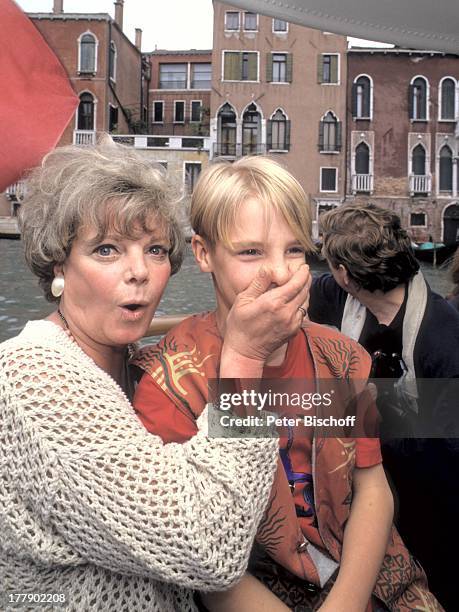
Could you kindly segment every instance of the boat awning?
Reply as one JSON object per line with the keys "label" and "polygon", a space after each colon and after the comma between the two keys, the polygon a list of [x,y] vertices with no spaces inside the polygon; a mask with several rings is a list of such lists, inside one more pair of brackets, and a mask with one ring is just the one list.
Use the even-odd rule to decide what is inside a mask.
{"label": "boat awning", "polygon": [[266,0],[230,0],[227,4],[244,9],[324,31],[381,42],[390,43],[407,48],[438,51],[459,54],[459,0]]}

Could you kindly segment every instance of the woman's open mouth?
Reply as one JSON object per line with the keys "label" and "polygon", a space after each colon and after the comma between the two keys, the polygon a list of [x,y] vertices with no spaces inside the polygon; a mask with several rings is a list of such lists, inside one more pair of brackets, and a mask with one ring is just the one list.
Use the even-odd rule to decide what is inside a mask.
{"label": "woman's open mouth", "polygon": [[135,321],[139,319],[144,315],[145,311],[145,304],[139,303],[128,303],[130,304],[125,304],[120,307],[122,312],[122,316],[124,320],[129,321]]}

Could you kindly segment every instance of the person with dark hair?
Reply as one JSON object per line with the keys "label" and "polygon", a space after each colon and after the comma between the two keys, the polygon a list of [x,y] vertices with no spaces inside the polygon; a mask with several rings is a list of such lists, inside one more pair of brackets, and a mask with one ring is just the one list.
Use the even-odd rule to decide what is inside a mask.
{"label": "person with dark hair", "polygon": [[[429,417],[437,429],[432,435],[452,435],[451,429],[457,421],[455,403],[442,396],[441,417],[439,412],[440,398],[434,407],[424,392],[427,386],[423,379],[451,379],[459,377],[459,314],[439,295],[431,291],[423,276],[411,247],[411,241],[395,213],[373,205],[350,204],[335,209],[322,216],[323,252],[331,271],[313,280],[308,314],[313,321],[334,326],[364,346],[373,358],[373,377],[394,379],[393,396],[397,399],[398,439],[388,440],[382,447],[384,464],[392,481],[399,504],[397,526],[408,547],[421,562],[429,578],[429,586],[447,610],[453,609],[459,598],[456,587],[454,563],[444,555],[444,542],[448,541],[448,549],[454,551],[459,545],[456,521],[459,511],[459,462],[455,441],[438,439],[416,439],[417,427]],[[431,527],[426,530],[426,516]],[[404,438],[409,431],[412,439]]]}

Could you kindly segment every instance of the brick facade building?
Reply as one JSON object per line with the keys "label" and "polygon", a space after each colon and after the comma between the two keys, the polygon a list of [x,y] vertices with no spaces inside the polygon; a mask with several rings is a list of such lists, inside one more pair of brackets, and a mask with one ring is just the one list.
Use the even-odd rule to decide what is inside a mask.
{"label": "brick facade building", "polygon": [[63,0],[54,0],[54,13],[29,13],[29,17],[40,31],[47,43],[59,58],[67,72],[72,85],[80,98],[80,104],[74,122],[70,123],[62,137],[60,144],[87,144],[95,141],[96,133],[117,131],[123,133],[142,130],[143,122],[146,118],[147,84],[145,80],[146,72],[142,62],[141,46],[141,30],[136,31],[137,47],[132,43],[123,32],[123,8],[124,0],[115,0],[115,20],[107,14],[76,14],[63,12]]}
{"label": "brick facade building", "polygon": [[348,53],[348,104],[347,165],[349,169],[347,188],[348,198],[372,202],[392,209],[400,215],[403,223],[416,241],[434,240],[450,243],[459,239],[459,178],[458,174],[459,140],[458,124],[459,116],[459,57],[440,53],[400,49],[351,49]]}
{"label": "brick facade building", "polygon": [[242,155],[266,153],[274,156],[296,176],[308,194],[316,216],[320,211],[343,202],[345,194],[345,148],[344,144],[346,111],[346,38],[317,31],[235,8],[219,3],[214,3],[214,33],[212,62],[213,68],[210,119],[211,157],[233,159]]}

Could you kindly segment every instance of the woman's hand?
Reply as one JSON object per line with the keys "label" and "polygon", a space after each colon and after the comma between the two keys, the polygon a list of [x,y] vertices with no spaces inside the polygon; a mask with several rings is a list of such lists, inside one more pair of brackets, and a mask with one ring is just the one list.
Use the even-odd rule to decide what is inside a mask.
{"label": "woman's hand", "polygon": [[296,333],[301,326],[304,315],[300,307],[304,308],[307,304],[311,279],[308,265],[302,265],[284,285],[272,287],[273,273],[269,269],[261,268],[248,288],[238,295],[227,317],[221,361],[220,376],[231,378],[241,377],[248,378],[258,378],[269,355]]}

